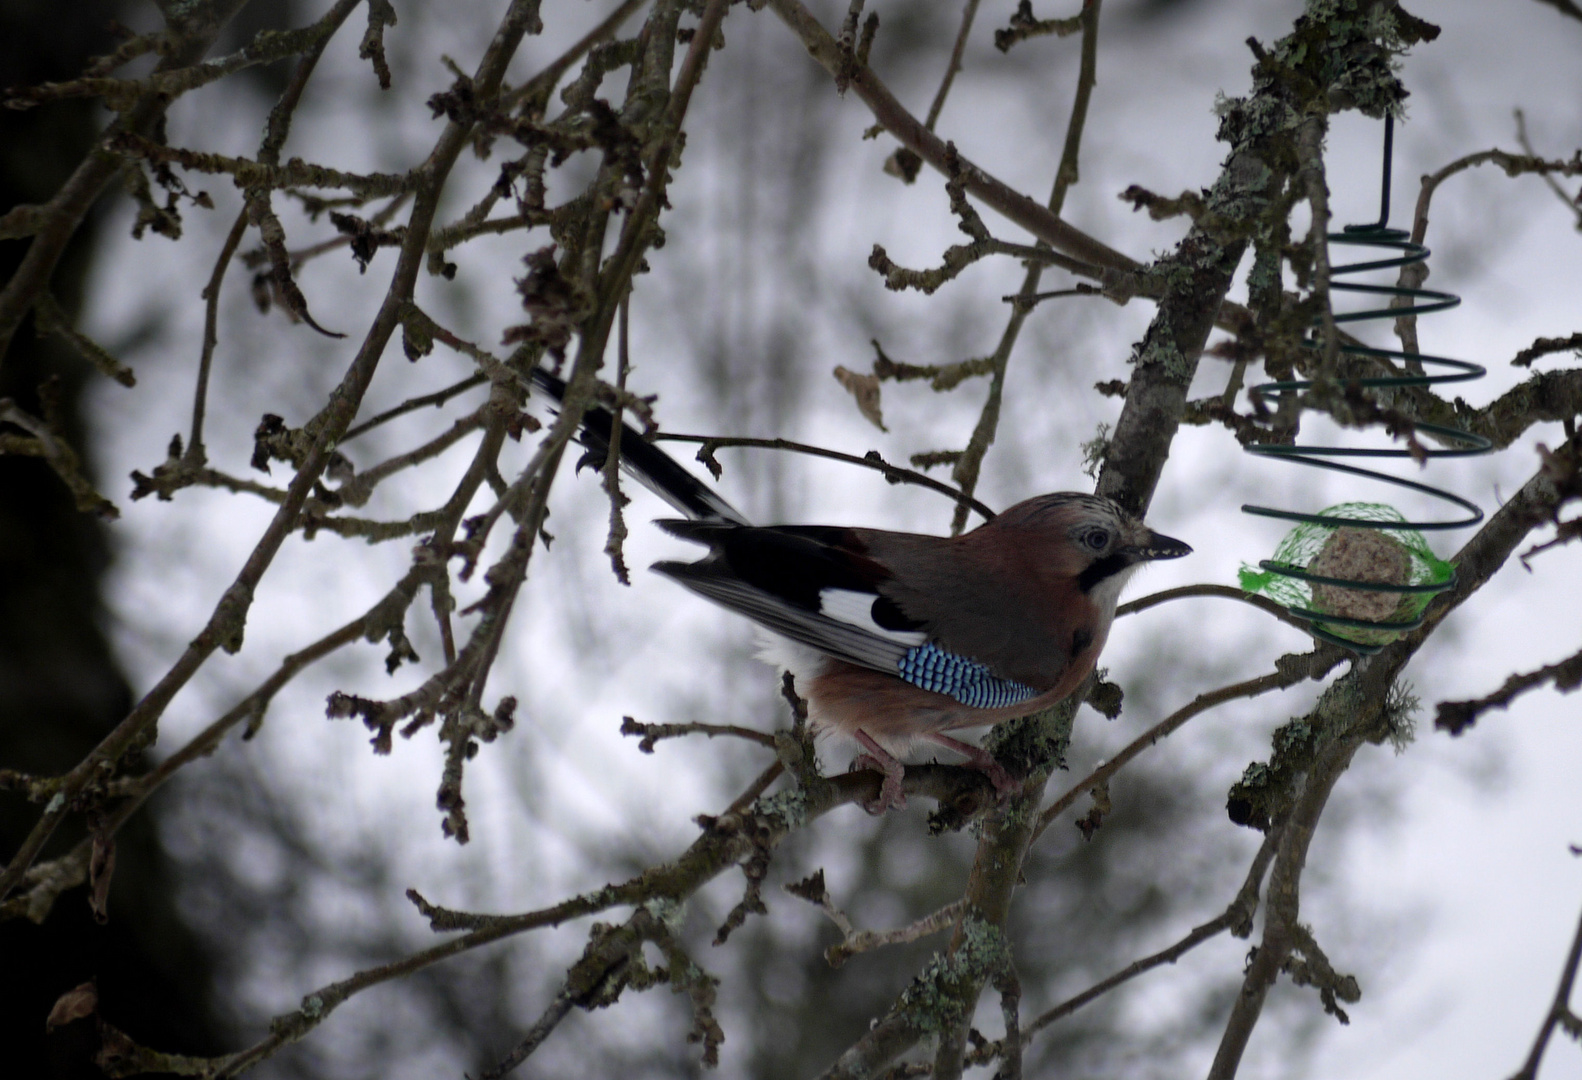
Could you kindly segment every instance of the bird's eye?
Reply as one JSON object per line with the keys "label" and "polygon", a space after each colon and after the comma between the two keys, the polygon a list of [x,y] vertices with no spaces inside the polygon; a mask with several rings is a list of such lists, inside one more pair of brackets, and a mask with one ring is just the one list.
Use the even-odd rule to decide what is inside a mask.
{"label": "bird's eye", "polygon": [[1095,552],[1100,551],[1107,547],[1111,539],[1111,535],[1109,531],[1103,528],[1092,528],[1084,532],[1081,537],[1081,542],[1087,547]]}

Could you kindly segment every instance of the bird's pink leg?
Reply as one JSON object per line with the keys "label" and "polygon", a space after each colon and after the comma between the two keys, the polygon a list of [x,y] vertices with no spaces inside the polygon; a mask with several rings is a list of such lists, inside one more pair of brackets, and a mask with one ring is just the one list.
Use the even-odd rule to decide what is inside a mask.
{"label": "bird's pink leg", "polygon": [[1003,766],[988,753],[979,747],[938,733],[929,733],[926,738],[959,754],[968,759],[968,766],[984,773],[994,786],[997,794],[1002,801],[1020,789],[1021,784],[1011,778]]}
{"label": "bird's pink leg", "polygon": [[875,802],[864,804],[864,810],[873,815],[881,814],[889,809],[903,809],[906,804],[905,795],[901,788],[905,766],[863,730],[857,729],[854,736],[867,752],[859,755],[853,762],[853,769],[871,769],[883,775],[880,795]]}

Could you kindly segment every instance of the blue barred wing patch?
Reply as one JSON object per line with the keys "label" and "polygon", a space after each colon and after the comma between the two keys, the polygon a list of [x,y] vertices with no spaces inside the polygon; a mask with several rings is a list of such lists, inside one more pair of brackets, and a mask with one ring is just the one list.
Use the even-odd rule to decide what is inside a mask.
{"label": "blue barred wing patch", "polygon": [[997,708],[1017,704],[1037,696],[1038,691],[1021,683],[995,676],[988,667],[976,661],[944,650],[930,642],[908,649],[897,664],[898,673],[903,680],[922,689],[944,694],[967,706],[977,708]]}

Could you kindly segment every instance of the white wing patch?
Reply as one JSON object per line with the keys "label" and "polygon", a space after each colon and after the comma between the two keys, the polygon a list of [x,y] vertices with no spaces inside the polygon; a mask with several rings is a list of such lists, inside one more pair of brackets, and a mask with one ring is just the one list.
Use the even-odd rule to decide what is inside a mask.
{"label": "white wing patch", "polygon": [[820,591],[820,613],[828,617],[859,628],[866,632],[907,647],[923,644],[927,639],[927,634],[919,631],[907,631],[891,629],[880,626],[873,618],[872,607],[878,597],[874,593],[833,588],[827,588]]}

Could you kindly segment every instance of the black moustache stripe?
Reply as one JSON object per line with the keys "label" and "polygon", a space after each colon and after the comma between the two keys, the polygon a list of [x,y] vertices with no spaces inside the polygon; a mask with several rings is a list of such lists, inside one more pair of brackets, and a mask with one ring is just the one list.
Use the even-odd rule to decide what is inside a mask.
{"label": "black moustache stripe", "polygon": [[1128,555],[1117,552],[1096,561],[1078,575],[1078,585],[1083,593],[1087,593],[1101,582],[1132,565],[1135,560]]}

